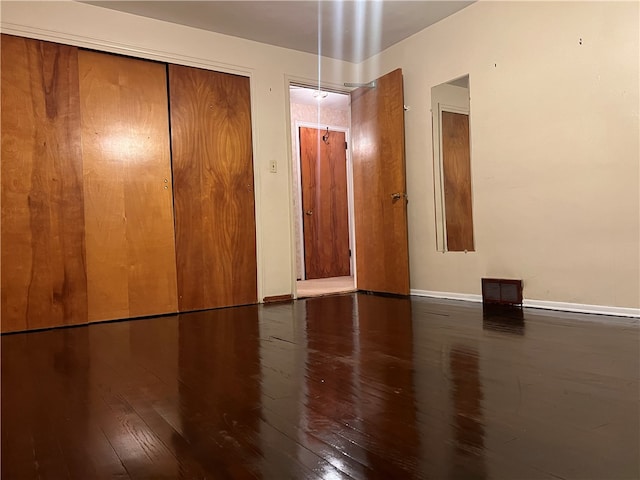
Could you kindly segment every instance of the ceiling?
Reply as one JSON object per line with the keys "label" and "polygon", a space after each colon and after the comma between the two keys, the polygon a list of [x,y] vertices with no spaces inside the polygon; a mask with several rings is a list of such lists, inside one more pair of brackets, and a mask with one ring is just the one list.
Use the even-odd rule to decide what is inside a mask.
{"label": "ceiling", "polygon": [[102,7],[252,40],[273,45],[358,63],[473,3],[473,1],[379,0],[257,1],[130,1],[109,0],[83,2]]}

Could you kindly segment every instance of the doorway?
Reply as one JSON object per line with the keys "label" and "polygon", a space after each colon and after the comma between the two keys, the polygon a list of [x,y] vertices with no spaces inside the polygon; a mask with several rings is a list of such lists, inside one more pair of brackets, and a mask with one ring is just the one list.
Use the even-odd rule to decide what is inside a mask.
{"label": "doorway", "polygon": [[350,155],[348,150],[350,125],[350,99],[348,94],[322,91],[311,87],[291,85],[290,92],[292,154],[294,227],[296,251],[295,257],[297,298],[301,298],[355,291],[353,244],[352,172]]}

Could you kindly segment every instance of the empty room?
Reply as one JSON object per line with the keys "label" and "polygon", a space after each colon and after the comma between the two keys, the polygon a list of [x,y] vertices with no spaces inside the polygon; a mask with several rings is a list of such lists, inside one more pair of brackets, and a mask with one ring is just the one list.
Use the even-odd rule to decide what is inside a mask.
{"label": "empty room", "polygon": [[2,479],[586,479],[640,479],[640,2],[546,2],[355,0],[281,1],[5,1],[0,2],[1,184],[1,419],[0,470]]}

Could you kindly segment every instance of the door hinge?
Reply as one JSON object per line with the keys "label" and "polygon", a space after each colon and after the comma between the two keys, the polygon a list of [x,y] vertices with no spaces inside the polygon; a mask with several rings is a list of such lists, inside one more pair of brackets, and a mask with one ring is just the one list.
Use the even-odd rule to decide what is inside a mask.
{"label": "door hinge", "polygon": [[348,145],[346,141],[345,142],[345,150],[349,149],[348,148]]}
{"label": "door hinge", "polygon": [[351,249],[348,250],[349,256],[350,258],[352,255]]}

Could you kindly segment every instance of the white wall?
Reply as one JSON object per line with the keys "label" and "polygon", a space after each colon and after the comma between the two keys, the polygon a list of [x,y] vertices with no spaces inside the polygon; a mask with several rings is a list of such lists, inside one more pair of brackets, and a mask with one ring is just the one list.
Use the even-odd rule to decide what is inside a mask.
{"label": "white wall", "polygon": [[[639,2],[486,2],[480,1],[411,37],[361,65],[364,80],[401,66],[404,74],[405,102],[412,109],[406,113],[406,150],[409,209],[411,288],[417,290],[479,294],[481,276],[523,278],[527,299],[638,308],[640,304],[639,77]],[[476,253],[436,252],[430,104],[431,87],[466,74],[470,74],[471,158]]]}
{"label": "white wall", "polygon": [[[146,58],[251,76],[252,111],[257,224],[258,270],[258,293],[260,301],[263,297],[291,293],[293,289],[293,275],[290,215],[291,201],[290,167],[289,130],[287,104],[288,80],[296,79],[317,85],[318,67],[317,56],[169,23],[70,1],[18,2],[1,1],[2,32],[70,44]],[[322,58],[322,85],[338,86],[357,77],[354,64]],[[268,173],[268,164],[274,159],[282,166],[276,174]]]}

